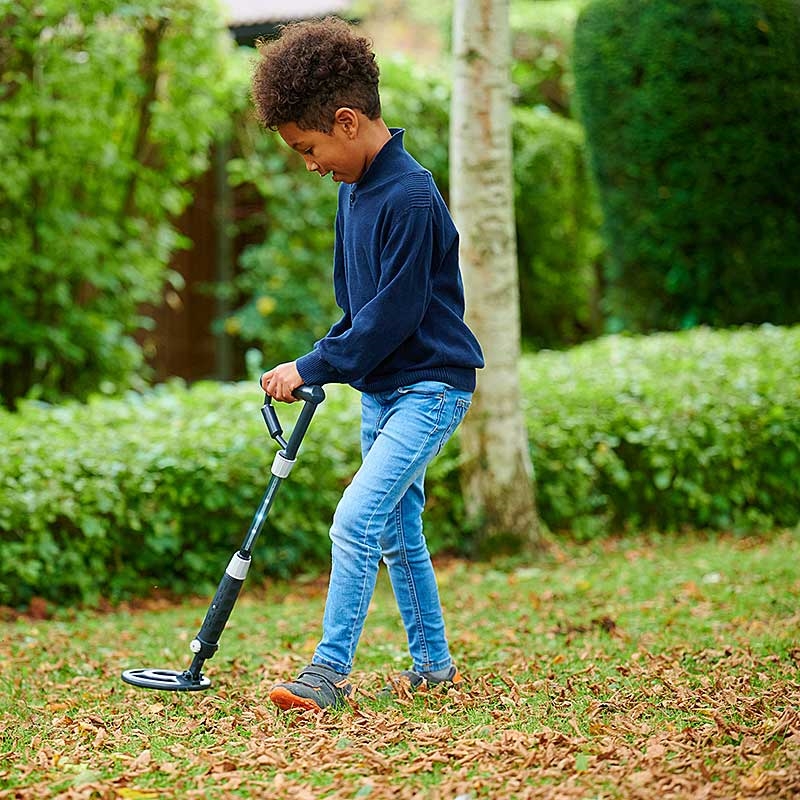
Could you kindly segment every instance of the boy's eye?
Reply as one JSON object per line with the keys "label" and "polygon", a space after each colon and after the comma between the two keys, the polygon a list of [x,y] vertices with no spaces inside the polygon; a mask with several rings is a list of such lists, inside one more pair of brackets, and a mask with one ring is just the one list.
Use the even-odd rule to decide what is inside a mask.
{"label": "boy's eye", "polygon": [[310,147],[304,151],[304,155],[313,155],[313,147]]}

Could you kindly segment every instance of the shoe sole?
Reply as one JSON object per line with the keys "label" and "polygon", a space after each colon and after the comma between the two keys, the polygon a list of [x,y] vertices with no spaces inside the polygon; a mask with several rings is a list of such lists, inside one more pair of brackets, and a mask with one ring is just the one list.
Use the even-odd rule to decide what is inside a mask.
{"label": "shoe sole", "polygon": [[276,705],[283,710],[291,710],[295,709],[322,712],[322,708],[314,700],[296,695],[284,687],[277,687],[269,693],[269,699]]}

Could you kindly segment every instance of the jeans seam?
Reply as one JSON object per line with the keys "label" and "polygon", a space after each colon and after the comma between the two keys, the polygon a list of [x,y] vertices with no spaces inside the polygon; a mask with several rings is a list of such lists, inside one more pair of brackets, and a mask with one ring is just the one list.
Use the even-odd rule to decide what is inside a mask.
{"label": "jeans seam", "polygon": [[[364,562],[362,571],[363,577],[358,604],[353,615],[354,620],[358,619],[363,606],[369,574],[369,548],[366,544],[366,533],[365,531],[364,542]],[[348,661],[348,674],[351,669],[355,654],[355,645],[356,625],[351,625],[351,630],[347,653]]]}
{"label": "jeans seam", "polygon": [[408,562],[406,543],[402,523],[402,514],[400,508],[404,498],[401,498],[395,509],[401,558],[406,576],[409,592],[413,605],[414,616],[419,638],[420,649],[426,663],[430,661],[427,642],[423,625],[418,594]]}
{"label": "jeans seam", "polygon": [[[372,521],[371,516],[365,527],[361,543],[364,553],[362,571],[363,578],[357,607],[354,610],[353,617],[356,621],[359,617],[364,601],[369,574],[369,560],[370,548],[367,541],[369,528]],[[374,443],[380,431],[383,418],[386,412],[386,403],[379,401],[380,410],[376,418],[369,449]],[[352,625],[347,649],[348,665],[348,673],[351,668],[355,653],[355,625]]]}
{"label": "jeans seam", "polygon": [[470,402],[462,398],[457,398],[453,407],[453,412],[451,420],[440,440],[437,447],[436,456],[441,452],[445,444],[463,419],[470,406]]}

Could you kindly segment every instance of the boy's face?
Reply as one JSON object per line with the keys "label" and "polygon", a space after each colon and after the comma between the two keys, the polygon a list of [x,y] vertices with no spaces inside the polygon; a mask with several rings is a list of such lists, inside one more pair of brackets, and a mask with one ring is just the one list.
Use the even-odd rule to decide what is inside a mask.
{"label": "boy's face", "polygon": [[358,135],[359,124],[357,116],[353,119],[348,116],[339,114],[343,109],[339,109],[334,125],[330,133],[314,130],[301,129],[293,122],[286,123],[277,127],[278,133],[289,146],[301,154],[309,171],[317,172],[322,178],[330,173],[334,182],[356,183],[362,176],[369,162],[361,140]]}

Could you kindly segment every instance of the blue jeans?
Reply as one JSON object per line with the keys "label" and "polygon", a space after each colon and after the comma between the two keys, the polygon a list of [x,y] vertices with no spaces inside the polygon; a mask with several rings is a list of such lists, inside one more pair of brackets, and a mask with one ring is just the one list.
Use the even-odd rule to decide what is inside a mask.
{"label": "blue jeans", "polygon": [[332,566],[323,622],[323,634],[312,663],[324,664],[345,675],[350,672],[373,592],[381,558],[385,562],[406,633],[414,671],[432,671],[448,667],[451,663],[436,580],[422,526],[426,466],[441,449],[466,414],[472,395],[439,382],[425,381],[385,392],[362,395],[362,464],[337,506],[330,532],[332,543]]}

